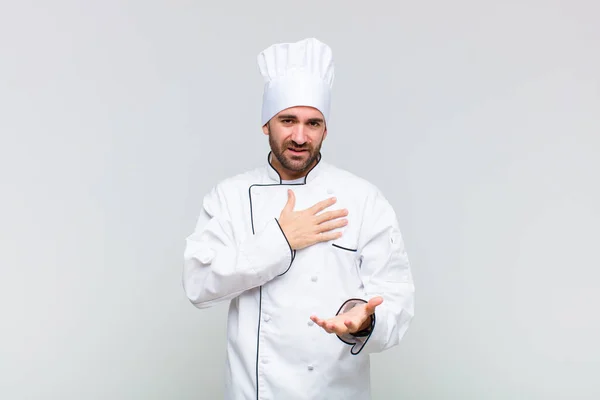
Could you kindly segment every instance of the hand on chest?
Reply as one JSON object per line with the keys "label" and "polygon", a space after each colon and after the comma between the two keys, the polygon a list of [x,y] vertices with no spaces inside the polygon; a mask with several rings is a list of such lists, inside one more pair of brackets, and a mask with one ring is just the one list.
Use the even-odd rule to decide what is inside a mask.
{"label": "hand on chest", "polygon": [[[256,185],[250,188],[252,222],[254,231],[259,232],[262,227],[274,218],[280,219],[282,211],[288,202],[288,188],[293,191],[295,200],[294,211],[307,210],[319,203],[335,196],[336,202],[315,215],[322,215],[331,211],[346,209],[349,213],[344,217],[348,222],[346,226],[332,230],[343,235],[335,239],[316,243],[295,251],[294,259],[289,271],[269,283],[265,289],[270,299],[277,299],[283,305],[291,306],[293,302],[308,295],[317,301],[324,301],[330,308],[342,301],[361,284],[359,274],[360,263],[358,249],[358,240],[362,209],[359,198],[351,198],[342,191],[323,186],[311,185]],[[307,218],[313,214],[307,213]]]}
{"label": "hand on chest", "polygon": [[[307,211],[303,218],[310,219],[314,217],[322,216],[345,209],[349,212],[343,217],[338,216],[319,222],[309,222],[315,229],[322,230],[330,224],[335,224],[343,219],[347,221],[346,225],[327,230],[322,233],[341,233],[341,236],[326,242],[313,244],[301,250],[308,250],[312,247],[320,247],[325,244],[332,246],[338,246],[350,250],[356,250],[358,243],[358,230],[361,224],[360,201],[357,197],[352,198],[342,191],[320,185],[253,185],[250,190],[251,221],[253,232],[259,231],[263,226],[274,218],[280,219],[283,211],[289,201],[288,190],[292,189],[294,196],[294,202],[293,211]],[[336,202],[317,212],[310,211],[313,207],[334,197]]]}

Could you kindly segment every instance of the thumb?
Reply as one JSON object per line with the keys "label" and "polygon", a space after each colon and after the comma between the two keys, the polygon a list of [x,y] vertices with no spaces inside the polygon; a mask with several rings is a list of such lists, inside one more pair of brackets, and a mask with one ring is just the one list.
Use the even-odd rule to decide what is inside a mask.
{"label": "thumb", "polygon": [[294,192],[290,189],[288,189],[288,199],[285,206],[284,207],[283,211],[287,213],[291,212],[294,210],[295,204],[295,196]]}
{"label": "thumb", "polygon": [[383,298],[380,296],[376,296],[378,297],[371,298],[368,302],[366,306],[366,311],[367,309],[368,314],[373,314],[375,310],[376,307],[380,305],[383,301]]}

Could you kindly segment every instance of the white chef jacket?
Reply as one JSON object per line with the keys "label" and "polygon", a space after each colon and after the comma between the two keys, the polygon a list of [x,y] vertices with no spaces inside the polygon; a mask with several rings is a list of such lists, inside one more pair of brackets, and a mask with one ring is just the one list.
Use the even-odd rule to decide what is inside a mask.
{"label": "white chef jacket", "polygon": [[[196,307],[203,309],[224,301],[230,301],[228,316],[225,399],[293,400],[298,399],[370,399],[370,354],[382,351],[398,344],[407,330],[414,313],[414,285],[407,255],[395,212],[379,190],[369,182],[320,159],[300,184],[285,184],[270,163],[220,182],[204,197],[201,212],[194,231],[185,241],[183,287],[188,298]],[[343,236],[333,241],[321,243],[297,251],[292,250],[278,222],[289,188],[295,191],[297,211],[335,195],[338,202],[325,211],[348,208],[348,225],[341,229]],[[374,296],[383,296],[384,302],[376,308],[371,334],[362,337],[330,335],[309,319],[311,315],[328,318]]]}

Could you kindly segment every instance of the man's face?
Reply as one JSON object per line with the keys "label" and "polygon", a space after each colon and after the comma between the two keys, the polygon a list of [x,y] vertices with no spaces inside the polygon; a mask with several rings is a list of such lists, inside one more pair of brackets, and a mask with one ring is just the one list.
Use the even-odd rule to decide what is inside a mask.
{"label": "man's face", "polygon": [[283,179],[293,179],[301,177],[311,168],[318,157],[322,143],[327,134],[324,118],[321,112],[311,107],[299,106],[286,109],[274,116],[263,128],[263,132],[269,136],[269,143],[276,160],[285,171],[288,177]]}

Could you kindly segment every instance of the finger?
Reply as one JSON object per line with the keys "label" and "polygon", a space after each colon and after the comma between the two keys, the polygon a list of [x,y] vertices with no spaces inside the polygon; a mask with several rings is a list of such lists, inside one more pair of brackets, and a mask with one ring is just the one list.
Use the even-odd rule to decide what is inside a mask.
{"label": "finger", "polygon": [[338,239],[342,236],[342,232],[325,232],[315,235],[313,242],[315,243],[322,242],[324,242]]}
{"label": "finger", "polygon": [[324,328],[325,326],[327,321],[322,319],[315,316],[311,316],[310,319],[319,326]]}
{"label": "finger", "polygon": [[311,318],[316,324],[322,328],[328,333],[332,333],[337,332],[338,328],[335,322],[330,320],[325,320],[315,317],[311,317]]}
{"label": "finger", "polygon": [[329,211],[321,214],[316,217],[316,222],[319,224],[324,223],[324,222],[338,218],[344,217],[348,215],[348,210],[346,209],[339,209],[341,210]]}
{"label": "finger", "polygon": [[327,333],[331,333],[330,326],[330,324],[326,321],[322,320],[318,320],[320,321],[316,322],[318,326],[319,326],[324,329]]}
{"label": "finger", "polygon": [[338,323],[334,324],[333,330],[335,334],[341,335],[345,334],[349,332],[349,329],[345,323],[349,321],[339,321]]}
{"label": "finger", "polygon": [[288,192],[288,199],[284,207],[283,211],[288,212],[288,213],[293,211],[295,206],[295,195],[293,191],[294,190],[288,189],[287,194]]}
{"label": "finger", "polygon": [[344,219],[333,221],[325,222],[317,226],[317,232],[321,233],[330,231],[339,228],[346,226],[348,224],[348,220],[344,218]]}
{"label": "finger", "polygon": [[307,210],[308,211],[313,214],[316,214],[330,206],[334,204],[337,200],[335,197],[331,197],[331,198],[318,202]]}
{"label": "finger", "polygon": [[350,332],[354,332],[358,330],[359,325],[353,321],[351,320],[345,320],[344,323]]}
{"label": "finger", "polygon": [[328,322],[326,325],[326,330],[330,333],[342,334],[345,329],[342,328],[337,324],[333,322]]}
{"label": "finger", "polygon": [[383,301],[383,298],[380,296],[376,296],[378,297],[371,298],[368,302],[366,306],[366,310],[369,315],[374,313],[376,307],[380,305]]}

